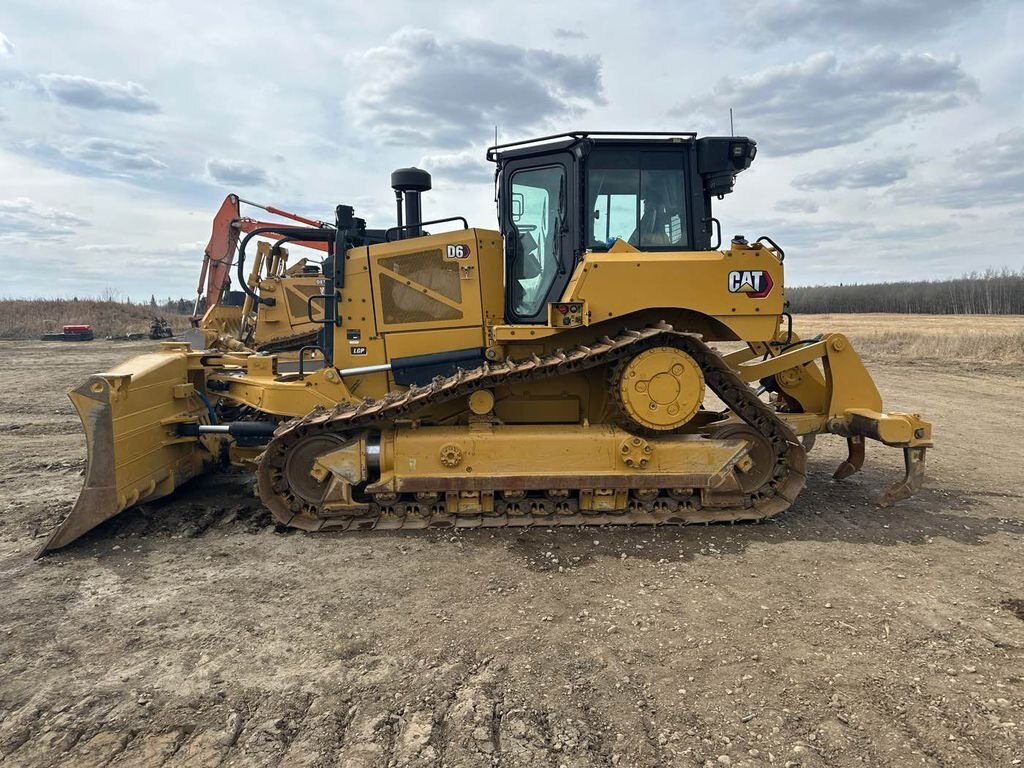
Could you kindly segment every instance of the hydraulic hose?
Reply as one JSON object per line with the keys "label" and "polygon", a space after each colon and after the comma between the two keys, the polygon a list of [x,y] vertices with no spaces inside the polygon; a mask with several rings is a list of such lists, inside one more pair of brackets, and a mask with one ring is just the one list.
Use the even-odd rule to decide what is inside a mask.
{"label": "hydraulic hose", "polygon": [[335,238],[335,230],[306,227],[260,227],[249,232],[239,245],[239,251],[237,263],[237,274],[238,282],[243,291],[257,303],[267,305],[272,305],[272,300],[262,298],[253,289],[249,287],[244,274],[245,250],[249,242],[253,237],[270,233],[276,234],[282,239],[291,239],[312,242],[333,242]]}

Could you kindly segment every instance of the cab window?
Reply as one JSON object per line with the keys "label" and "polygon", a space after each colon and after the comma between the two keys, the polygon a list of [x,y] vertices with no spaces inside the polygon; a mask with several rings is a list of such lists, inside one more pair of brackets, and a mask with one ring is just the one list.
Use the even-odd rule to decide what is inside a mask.
{"label": "cab window", "polygon": [[565,213],[565,195],[566,173],[562,165],[526,169],[514,173],[511,180],[511,220],[515,236],[514,261],[510,269],[512,300],[515,316],[530,317],[539,312],[559,271],[560,249]]}
{"label": "cab window", "polygon": [[686,212],[686,178],[683,153],[666,151],[651,152],[624,150],[595,150],[588,159],[587,186],[591,221],[588,231],[589,247],[598,250],[609,248],[618,237],[639,248],[689,248],[689,236]]}

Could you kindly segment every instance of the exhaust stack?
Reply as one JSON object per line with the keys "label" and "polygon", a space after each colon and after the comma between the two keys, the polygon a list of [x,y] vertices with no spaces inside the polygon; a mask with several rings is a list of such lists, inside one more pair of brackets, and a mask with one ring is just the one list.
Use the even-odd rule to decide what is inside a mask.
{"label": "exhaust stack", "polygon": [[[391,175],[391,186],[395,192],[397,213],[397,224],[399,228],[399,239],[422,236],[422,222],[421,193],[431,190],[431,176],[427,171],[413,167],[396,169]],[[403,226],[402,203],[404,197],[405,221]]]}

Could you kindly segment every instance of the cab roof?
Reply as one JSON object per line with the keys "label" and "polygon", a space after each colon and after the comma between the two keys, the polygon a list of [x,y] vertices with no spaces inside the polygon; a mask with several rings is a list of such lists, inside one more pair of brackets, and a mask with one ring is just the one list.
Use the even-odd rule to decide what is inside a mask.
{"label": "cab roof", "polygon": [[547,153],[570,148],[586,138],[596,144],[613,143],[617,145],[628,144],[669,144],[690,143],[695,141],[697,134],[693,132],[682,132],[574,131],[520,141],[494,145],[488,148],[486,156],[489,161],[500,162],[509,159]]}

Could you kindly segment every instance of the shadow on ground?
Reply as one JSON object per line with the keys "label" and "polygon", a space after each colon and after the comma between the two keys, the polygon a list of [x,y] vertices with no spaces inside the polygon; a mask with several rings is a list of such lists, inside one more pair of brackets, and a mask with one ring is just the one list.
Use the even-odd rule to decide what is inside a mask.
{"label": "shadow on ground", "polygon": [[[224,534],[270,532],[279,535],[307,535],[325,540],[356,537],[368,541],[410,537],[431,540],[456,537],[484,546],[499,545],[525,558],[528,569],[551,570],[585,567],[599,555],[623,556],[649,560],[689,560],[702,555],[742,554],[751,544],[781,544],[794,541],[839,542],[888,546],[925,544],[938,537],[975,546],[997,533],[1024,534],[1024,520],[984,516],[992,493],[955,491],[932,487],[890,509],[876,506],[872,495],[888,481],[881,472],[869,470],[841,484],[815,472],[794,506],[782,516],[765,522],[678,527],[620,527],[483,529],[448,529],[318,534],[305,534],[277,525],[255,495],[251,475],[235,471],[212,475],[193,481],[173,497],[131,509],[104,523],[62,551],[68,554],[92,550],[95,544],[117,538],[147,539],[194,538],[216,531]],[[45,516],[54,519],[66,513],[66,506],[58,513],[53,509]]]}

